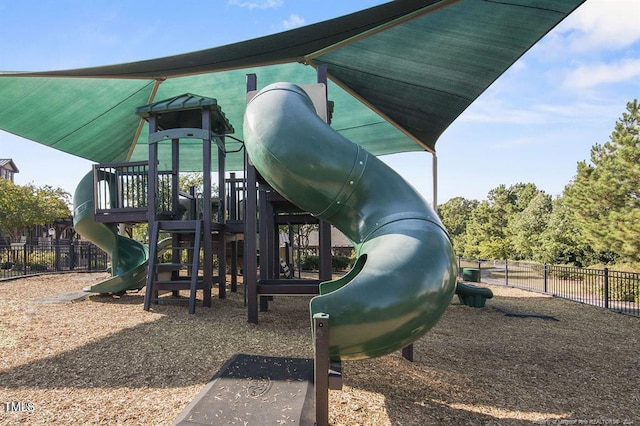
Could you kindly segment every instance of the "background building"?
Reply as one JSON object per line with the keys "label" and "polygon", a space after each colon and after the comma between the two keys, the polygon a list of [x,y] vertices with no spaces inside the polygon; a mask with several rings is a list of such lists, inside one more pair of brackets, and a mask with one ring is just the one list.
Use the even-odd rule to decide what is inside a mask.
{"label": "background building", "polygon": [[12,159],[0,159],[0,178],[9,180],[13,182],[14,180],[14,174],[19,172],[19,171]]}

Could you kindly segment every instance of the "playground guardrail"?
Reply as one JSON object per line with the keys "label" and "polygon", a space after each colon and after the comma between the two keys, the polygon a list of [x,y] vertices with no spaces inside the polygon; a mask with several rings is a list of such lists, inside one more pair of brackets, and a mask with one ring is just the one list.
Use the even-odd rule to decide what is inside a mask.
{"label": "playground guardrail", "polygon": [[57,244],[35,245],[24,243],[15,243],[5,247],[0,247],[0,280],[22,276],[61,272],[80,272],[89,271],[93,272],[106,271],[109,263],[109,256],[95,245],[85,241],[70,240]]}
{"label": "playground guardrail", "polygon": [[587,268],[531,262],[458,258],[458,273],[460,278],[467,277],[477,277],[480,282],[498,285],[506,285],[546,294],[607,309],[621,313],[640,317],[640,273],[608,270],[608,268],[601,269]]}

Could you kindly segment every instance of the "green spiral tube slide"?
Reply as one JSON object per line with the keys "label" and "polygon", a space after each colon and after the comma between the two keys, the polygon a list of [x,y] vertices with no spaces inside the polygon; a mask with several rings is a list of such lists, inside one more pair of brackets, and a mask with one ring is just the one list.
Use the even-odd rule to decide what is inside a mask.
{"label": "green spiral tube slide", "polygon": [[335,360],[353,360],[377,357],[396,351],[416,341],[436,324],[451,301],[456,287],[456,261],[448,234],[436,214],[412,186],[380,160],[332,129],[317,115],[312,103],[302,88],[290,83],[276,83],[264,88],[247,105],[244,122],[245,145],[251,161],[262,176],[282,195],[302,209],[331,223],[353,242],[357,250],[358,258],[352,270],[340,279],[321,283],[319,295],[310,301],[310,314],[324,313],[329,315],[329,343],[330,357]]}
{"label": "green spiral tube slide", "polygon": [[74,214],[73,221],[75,230],[84,238],[92,242],[111,256],[111,278],[83,289],[88,292],[101,293],[119,293],[129,290],[138,290],[144,287],[146,283],[147,269],[149,254],[147,246],[135,240],[119,235],[115,224],[105,224],[95,222],[93,217],[94,211],[94,194],[93,171],[90,171],[79,183],[73,196]]}

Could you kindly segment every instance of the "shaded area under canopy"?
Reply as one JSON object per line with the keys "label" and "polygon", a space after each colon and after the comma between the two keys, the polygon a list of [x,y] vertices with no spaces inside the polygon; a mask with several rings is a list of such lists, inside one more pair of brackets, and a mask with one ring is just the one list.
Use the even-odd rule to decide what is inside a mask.
{"label": "shaded area under canopy", "polygon": [[[100,163],[147,160],[147,128],[135,112],[136,107],[187,93],[214,98],[235,130],[234,138],[242,139],[242,121],[246,102],[245,89],[246,73],[256,73],[260,87],[279,81],[307,84],[316,83],[315,67],[326,64],[330,81],[329,98],[336,104],[331,127],[375,155],[426,150],[434,152],[438,138],[457,117],[524,53],[585,0],[398,0],[348,15],[284,32],[233,44],[174,56],[130,63],[72,70],[41,72],[0,72],[0,129],[74,155]],[[180,170],[198,172],[202,163],[200,146],[185,143],[180,146]],[[242,170],[243,152],[227,154],[227,170]],[[236,151],[239,142],[228,140],[228,151]],[[170,160],[160,157],[160,167],[167,166]]]}

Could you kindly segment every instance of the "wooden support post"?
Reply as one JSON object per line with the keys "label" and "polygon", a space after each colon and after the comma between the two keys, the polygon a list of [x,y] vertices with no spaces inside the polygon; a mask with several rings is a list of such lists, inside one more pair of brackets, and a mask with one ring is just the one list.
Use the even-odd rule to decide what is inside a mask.
{"label": "wooden support post", "polygon": [[256,175],[256,169],[247,161],[247,191],[244,226],[245,230],[244,239],[244,251],[243,255],[244,267],[243,276],[247,300],[248,316],[249,323],[258,324],[257,276],[258,263],[257,260],[257,198]]}
{"label": "wooden support post", "polygon": [[[236,222],[241,219],[238,207],[238,185],[239,181],[236,177],[236,173],[231,171],[227,189],[228,193],[226,197],[228,198],[228,219],[231,221]],[[237,233],[234,232],[233,238],[230,242],[230,276],[231,274],[230,288],[231,292],[235,293],[237,292],[238,258],[238,244]]]}
{"label": "wooden support post", "polygon": [[315,346],[314,367],[314,382],[316,426],[328,426],[328,415],[329,403],[328,399],[329,381],[329,352],[328,348],[329,328],[329,314],[318,313],[313,315],[314,325]]}
{"label": "wooden support post", "polygon": [[[321,219],[319,226],[319,251],[320,265],[319,277],[321,281],[332,280],[332,268],[331,225],[327,222]],[[327,64],[317,66],[317,82],[325,85],[325,97],[328,97],[328,89]],[[329,112],[328,110],[324,112],[328,118],[329,116]],[[328,99],[326,104],[328,108]]]}
{"label": "wooden support post", "polygon": [[[220,146],[218,149],[218,188],[219,192],[218,197],[218,213],[217,222],[224,225],[226,222],[226,196],[225,173],[225,167],[226,153]],[[226,298],[226,234],[225,236],[224,226],[218,233],[218,268],[219,282],[218,287],[220,300]],[[226,146],[224,135],[221,135],[222,147]]]}
{"label": "wooden support post", "polygon": [[231,279],[230,288],[231,292],[236,293],[237,291],[237,269],[238,243],[235,237],[231,242],[230,253],[231,263],[230,267],[231,273]]}
{"label": "wooden support post", "polygon": [[[211,119],[211,112],[207,109],[202,109],[202,128],[208,132],[208,137],[202,141],[203,145],[202,156],[203,154],[203,210],[202,214],[203,224],[202,234],[203,265],[203,305],[206,307],[211,307],[211,296],[213,265],[212,252],[212,228],[211,205],[211,156],[212,152],[211,145],[212,144],[211,135],[212,126]],[[194,252],[194,256],[200,255]]]}
{"label": "wooden support post", "polygon": [[173,138],[171,141],[172,163],[171,168],[171,188],[170,209],[172,218],[174,218],[178,211],[179,199],[179,163],[180,165],[179,156],[179,139]]}
{"label": "wooden support post", "polygon": [[[258,282],[267,279],[271,278],[270,273],[270,255],[272,251],[268,241],[269,233],[268,231],[269,225],[272,221],[272,216],[269,215],[269,203],[267,202],[266,191],[262,190],[258,190],[258,212],[259,210],[258,244],[260,256],[259,257],[259,273]],[[267,296],[259,296],[260,312],[268,312],[268,300]]]}
{"label": "wooden support post", "polygon": [[332,279],[332,262],[331,239],[331,224],[323,220],[320,220],[319,227],[319,254],[320,262],[319,279],[322,281],[327,281]]}
{"label": "wooden support post", "polygon": [[[246,205],[244,215],[244,251],[243,256],[244,266],[243,276],[247,301],[248,322],[258,324],[257,277],[257,202],[256,171],[247,155],[245,165],[247,173]],[[249,74],[247,77],[247,93],[257,89],[257,79],[255,74]]]}

